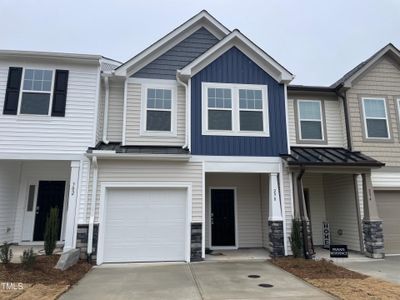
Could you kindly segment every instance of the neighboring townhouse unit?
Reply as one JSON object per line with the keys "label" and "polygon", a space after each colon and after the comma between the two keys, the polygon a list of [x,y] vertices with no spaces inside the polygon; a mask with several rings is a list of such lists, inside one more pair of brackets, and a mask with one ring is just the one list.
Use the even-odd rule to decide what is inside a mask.
{"label": "neighboring townhouse unit", "polygon": [[89,166],[89,161],[84,155],[88,146],[96,145],[96,135],[98,100],[100,87],[100,68],[108,69],[117,67],[118,63],[100,56],[73,54],[18,51],[0,51],[0,207],[0,243],[5,241],[23,244],[43,244],[44,226],[51,207],[58,207],[59,215],[59,239],[65,250],[75,248],[76,224],[76,215],[81,209],[86,197]]}
{"label": "neighboring townhouse unit", "polygon": [[133,58],[111,72],[104,74],[104,104],[102,142],[87,151],[92,163],[86,211],[79,216],[78,245],[100,263],[136,261],[192,261],[204,259],[206,249],[268,248],[275,255],[289,254],[288,236],[290,232],[292,215],[290,179],[279,155],[288,153],[288,140],[286,132],[286,86],[294,76],[237,30],[230,31],[204,10]]}
{"label": "neighboring townhouse unit", "polygon": [[355,151],[360,151],[384,163],[385,167],[372,171],[372,184],[377,205],[377,215],[375,225],[379,228],[383,227],[380,221],[383,221],[384,243],[386,254],[400,254],[400,118],[400,51],[390,43],[349,72],[332,86],[345,97],[348,114],[350,147]]}

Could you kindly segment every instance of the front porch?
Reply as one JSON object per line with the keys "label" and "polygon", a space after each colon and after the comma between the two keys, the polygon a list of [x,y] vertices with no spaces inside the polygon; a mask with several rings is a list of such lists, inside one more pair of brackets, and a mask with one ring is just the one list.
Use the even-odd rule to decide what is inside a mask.
{"label": "front porch", "polygon": [[76,200],[79,174],[80,161],[42,160],[0,160],[0,243],[6,242],[22,246],[20,247],[14,246],[16,251],[21,254],[25,246],[32,247],[39,252],[43,246],[45,224],[51,208],[58,207],[59,231],[59,239],[58,246],[62,248],[68,239],[67,247],[72,248],[73,239],[67,237],[73,237],[76,212],[76,206],[69,203],[70,198]]}

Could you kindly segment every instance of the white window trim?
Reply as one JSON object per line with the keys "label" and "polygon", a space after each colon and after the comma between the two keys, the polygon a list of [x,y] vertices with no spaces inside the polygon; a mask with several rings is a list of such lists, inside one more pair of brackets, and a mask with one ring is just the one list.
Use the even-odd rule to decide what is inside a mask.
{"label": "white window trim", "polygon": [[[362,97],[362,102],[363,118],[364,130],[366,139],[383,140],[390,140],[391,136],[389,124],[387,106],[386,99],[381,97]],[[384,120],[386,120],[387,132],[387,137],[370,137],[368,133],[367,120],[367,119]],[[385,118],[375,117],[369,117],[367,118],[365,110],[365,100],[378,100],[383,101],[384,105],[385,113]]]}
{"label": "white window trim", "polygon": [[[202,82],[202,135],[206,135],[237,136],[253,136],[268,137],[270,136],[269,127],[269,115],[268,110],[269,106],[268,93],[268,85],[244,84],[216,83]],[[220,88],[231,89],[232,101],[232,109],[220,108],[210,108],[216,110],[232,110],[232,130],[212,130],[208,129],[208,88]],[[263,111],[263,131],[240,131],[240,111],[251,111],[247,109],[239,109],[239,89],[261,90],[263,105],[262,110],[250,110],[253,111]]]}
{"label": "white window trim", "polygon": [[[18,104],[17,115],[27,117],[31,117],[35,118],[39,117],[51,116],[53,101],[54,86],[55,82],[55,77],[56,69],[45,68],[31,67],[27,66],[29,67],[23,67],[21,81],[21,85],[19,93],[19,99]],[[29,114],[21,113],[22,100],[22,96],[24,92],[29,93],[45,93],[50,95],[50,97],[48,111],[47,115],[43,114]],[[50,92],[45,91],[25,90],[24,89],[24,85],[25,73],[26,69],[35,70],[51,71],[52,73],[52,81],[51,85]]]}
{"label": "white window trim", "polygon": [[[297,100],[297,115],[299,134],[299,140],[302,141],[312,141],[317,142],[315,141],[321,142],[325,141],[324,122],[323,112],[322,107],[322,100],[314,100],[301,99]],[[301,121],[307,121],[320,122],[321,126],[322,139],[304,139],[302,136],[301,125]],[[300,103],[303,102],[315,102],[319,104],[320,112],[320,120],[310,119],[301,119],[300,108]]]}
{"label": "white window trim", "polygon": [[[177,136],[177,84],[168,82],[156,81],[150,82],[141,84],[141,101],[140,134],[142,136],[165,137],[173,137]],[[167,89],[171,90],[171,110],[163,109],[150,109],[148,110],[165,111],[171,111],[171,131],[150,131],[146,130],[147,118],[147,90],[151,88],[154,89]]]}

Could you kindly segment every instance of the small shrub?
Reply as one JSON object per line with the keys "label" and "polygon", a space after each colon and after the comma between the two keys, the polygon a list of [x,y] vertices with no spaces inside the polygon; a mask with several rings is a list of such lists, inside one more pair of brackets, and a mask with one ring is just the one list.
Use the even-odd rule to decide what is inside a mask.
{"label": "small shrub", "polygon": [[22,256],[20,257],[23,267],[27,269],[31,269],[34,264],[36,260],[36,256],[34,252],[33,253],[33,248],[31,248],[27,250],[24,250]]}
{"label": "small shrub", "polygon": [[56,246],[56,244],[58,236],[59,229],[58,216],[58,209],[56,206],[55,208],[51,208],[49,216],[47,218],[45,228],[44,238],[44,242],[45,254],[48,255],[52,255]]}
{"label": "small shrub", "polygon": [[12,259],[13,255],[10,243],[4,242],[2,246],[0,246],[0,259],[3,264],[7,264],[10,263],[11,259]]}
{"label": "small shrub", "polygon": [[293,219],[292,222],[292,230],[290,240],[292,250],[294,258],[298,258],[303,256],[303,242],[301,236],[301,221],[299,220]]}

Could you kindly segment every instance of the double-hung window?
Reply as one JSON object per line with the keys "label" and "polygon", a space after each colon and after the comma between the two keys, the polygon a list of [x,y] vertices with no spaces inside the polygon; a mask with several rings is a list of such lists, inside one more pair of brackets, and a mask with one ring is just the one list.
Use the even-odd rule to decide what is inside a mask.
{"label": "double-hung window", "polygon": [[203,82],[202,85],[202,104],[203,102],[202,133],[205,135],[226,135],[249,136],[269,136],[268,119],[268,110],[267,87],[262,85],[240,84],[212,83]]}
{"label": "double-hung window", "polygon": [[143,92],[142,103],[142,127],[141,134],[146,135],[146,134],[153,135],[169,135],[175,133],[175,126],[174,124],[175,120],[176,92],[176,87],[160,85],[143,85],[142,94]]}
{"label": "double-hung window", "polygon": [[20,114],[48,115],[52,96],[53,78],[53,70],[29,69],[24,69],[23,80],[21,94],[20,111],[19,109]]}
{"label": "double-hung window", "polygon": [[320,100],[297,100],[298,117],[299,139],[303,141],[324,141],[324,132],[322,112],[322,104]]}
{"label": "double-hung window", "polygon": [[363,109],[364,123],[366,138],[379,139],[389,139],[390,137],[388,123],[388,117],[387,112],[386,103],[384,98],[362,98],[362,105]]}

